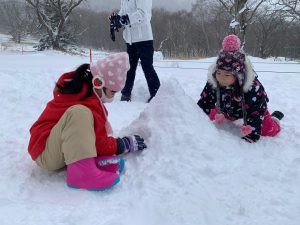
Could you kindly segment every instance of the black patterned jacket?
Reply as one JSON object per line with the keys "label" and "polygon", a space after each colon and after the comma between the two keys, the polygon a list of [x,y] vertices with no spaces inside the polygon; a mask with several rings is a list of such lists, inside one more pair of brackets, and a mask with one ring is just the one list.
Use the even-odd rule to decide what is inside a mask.
{"label": "black patterned jacket", "polygon": [[[209,116],[211,109],[217,108],[217,93],[219,93],[219,104],[220,111],[224,114],[226,118],[231,120],[244,119],[247,124],[251,126],[253,130],[251,135],[256,137],[257,141],[261,134],[262,123],[267,106],[268,98],[263,86],[259,81],[255,75],[252,68],[251,62],[247,58],[246,63],[246,73],[245,82],[243,87],[244,97],[244,115],[243,112],[243,105],[242,98],[236,99],[233,94],[233,87],[219,87],[214,77],[212,75],[215,70],[215,66],[213,65],[209,68],[208,80],[201,94],[200,101],[199,99],[198,104],[203,110]],[[219,88],[219,92],[217,90]]]}

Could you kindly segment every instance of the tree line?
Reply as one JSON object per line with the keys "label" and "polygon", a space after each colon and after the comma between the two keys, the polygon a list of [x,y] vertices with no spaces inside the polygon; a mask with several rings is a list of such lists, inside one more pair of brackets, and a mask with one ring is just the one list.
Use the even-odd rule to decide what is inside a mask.
{"label": "tree line", "polygon": [[[264,58],[272,56],[276,57],[280,56],[296,58],[300,58],[300,0],[289,1],[285,0],[252,0],[197,0],[193,5],[191,11],[170,12],[163,9],[153,9],[152,24],[155,50],[161,51],[166,58],[194,58],[214,56],[219,51],[222,39],[230,33],[235,33],[241,38],[244,50],[251,55]],[[116,42],[111,42],[108,17],[111,12],[97,12],[79,6],[84,0],[71,1],[65,0],[27,0],[23,1],[3,0],[0,3],[0,31],[9,33],[14,41],[21,42],[23,38],[29,35],[36,37],[40,41],[36,49],[41,50],[50,48],[57,49],[64,49],[78,46],[91,47],[107,51],[115,51],[126,50],[121,31],[117,34]]]}

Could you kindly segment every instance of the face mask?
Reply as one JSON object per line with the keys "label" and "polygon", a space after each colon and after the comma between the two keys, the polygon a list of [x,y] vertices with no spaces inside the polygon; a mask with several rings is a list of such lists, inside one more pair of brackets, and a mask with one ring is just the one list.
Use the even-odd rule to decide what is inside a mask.
{"label": "face mask", "polygon": [[111,103],[114,99],[114,97],[110,98],[107,98],[107,97],[104,91],[103,90],[102,88],[102,94],[101,101],[104,103]]}

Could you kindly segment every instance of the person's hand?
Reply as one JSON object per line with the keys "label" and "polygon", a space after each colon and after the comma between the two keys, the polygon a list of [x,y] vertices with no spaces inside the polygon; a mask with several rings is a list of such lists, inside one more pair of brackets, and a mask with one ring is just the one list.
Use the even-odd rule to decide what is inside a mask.
{"label": "person's hand", "polygon": [[109,16],[110,24],[110,36],[112,41],[115,41],[115,31],[117,31],[118,32],[120,28],[122,28],[123,25],[120,22],[121,17],[116,13],[114,12]]}
{"label": "person's hand", "polygon": [[221,113],[218,113],[218,112],[217,108],[213,108],[212,110],[211,108],[209,115],[208,115],[210,120],[213,121],[217,120],[216,121],[217,125],[221,125],[224,121],[225,120],[225,116]]}
{"label": "person's hand", "polygon": [[108,19],[111,21],[115,19],[116,15],[117,16],[119,15],[115,12],[113,12],[109,17]]}
{"label": "person's hand", "polygon": [[110,21],[110,27],[111,31],[114,30],[112,31],[116,30],[118,32],[121,27],[122,29],[123,24],[122,26],[121,20],[121,16],[114,12],[110,15],[109,19]]}
{"label": "person's hand", "polygon": [[216,108],[212,108],[214,109],[211,109],[209,115],[208,115],[210,120],[213,121],[215,120],[215,117],[218,112]]}
{"label": "person's hand", "polygon": [[225,120],[225,116],[221,113],[217,113],[215,116],[215,118],[217,125],[221,125],[224,121]]}
{"label": "person's hand", "polygon": [[122,16],[121,15],[120,22],[123,26],[124,25],[128,25],[130,22],[129,17],[127,14]]}
{"label": "person's hand", "polygon": [[143,138],[138,135],[134,135],[132,136],[126,136],[122,138],[118,138],[117,141],[117,146],[118,148],[117,155],[130,152],[139,151],[143,150],[143,149],[147,148]]}
{"label": "person's hand", "polygon": [[129,16],[126,14],[121,16],[114,12],[109,16],[109,17],[111,28],[113,28],[115,30],[120,31],[118,30],[124,26],[124,25],[128,25],[130,23]]}
{"label": "person's hand", "polygon": [[241,127],[240,130],[241,134],[245,136],[246,136],[251,133],[252,133],[252,127],[250,125],[246,125],[245,127],[245,125]]}
{"label": "person's hand", "polygon": [[249,134],[241,138],[250,143],[254,143],[258,141],[260,139],[260,135],[255,134],[251,133],[252,134]]}

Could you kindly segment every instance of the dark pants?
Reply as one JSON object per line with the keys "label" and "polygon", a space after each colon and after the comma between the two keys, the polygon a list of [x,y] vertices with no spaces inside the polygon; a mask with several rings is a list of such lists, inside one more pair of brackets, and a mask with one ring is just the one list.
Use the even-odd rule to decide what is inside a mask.
{"label": "dark pants", "polygon": [[153,55],[154,53],[153,42],[151,39],[150,41],[146,41],[134,43],[132,45],[126,44],[127,46],[127,52],[129,55],[130,68],[128,72],[127,73],[127,77],[125,86],[122,91],[123,96],[131,96],[132,89],[133,87],[136,74],[136,69],[138,64],[138,60],[140,59],[142,68],[148,85],[149,92],[151,97],[155,96],[156,93],[160,86],[160,82],[156,72],[154,69],[153,64]]}

